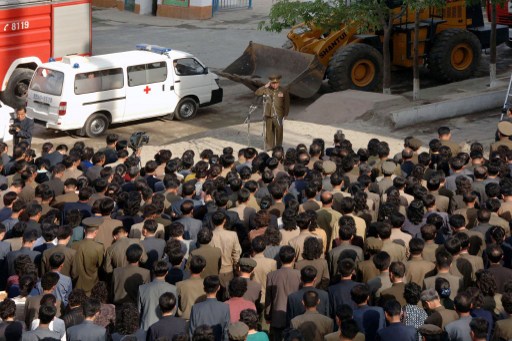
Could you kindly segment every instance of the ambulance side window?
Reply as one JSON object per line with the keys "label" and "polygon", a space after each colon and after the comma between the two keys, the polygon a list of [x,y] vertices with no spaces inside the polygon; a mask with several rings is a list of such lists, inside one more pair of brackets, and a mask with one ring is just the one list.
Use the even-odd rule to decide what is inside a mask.
{"label": "ambulance side window", "polygon": [[129,87],[162,82],[167,79],[167,66],[165,62],[154,62],[156,63],[143,64],[134,66],[130,66],[127,68],[128,74],[128,83]]}
{"label": "ambulance side window", "polygon": [[130,66],[127,68],[128,76],[128,84],[130,87],[135,86],[147,84],[146,79],[146,75],[145,64],[141,64],[143,65]]}
{"label": "ambulance side window", "polygon": [[155,62],[157,63],[153,63],[147,64],[147,83],[153,83],[164,82],[167,78],[167,66],[166,62]]}
{"label": "ambulance side window", "polygon": [[75,81],[74,88],[77,95],[92,93],[96,92],[113,90],[122,88],[124,86],[123,73],[122,68],[117,68],[115,69],[110,69],[98,71],[77,74],[75,77]]}

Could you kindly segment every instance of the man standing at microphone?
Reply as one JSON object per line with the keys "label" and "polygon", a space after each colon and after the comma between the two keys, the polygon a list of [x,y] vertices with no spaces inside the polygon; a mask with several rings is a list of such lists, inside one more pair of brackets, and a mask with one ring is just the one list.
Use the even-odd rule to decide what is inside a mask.
{"label": "man standing at microphone", "polygon": [[264,100],[263,112],[265,137],[264,138],[264,149],[268,151],[272,149],[276,146],[281,146],[283,139],[283,123],[289,112],[290,102],[289,92],[280,86],[281,75],[273,75],[269,77],[269,82],[255,92],[255,96],[263,96]]}

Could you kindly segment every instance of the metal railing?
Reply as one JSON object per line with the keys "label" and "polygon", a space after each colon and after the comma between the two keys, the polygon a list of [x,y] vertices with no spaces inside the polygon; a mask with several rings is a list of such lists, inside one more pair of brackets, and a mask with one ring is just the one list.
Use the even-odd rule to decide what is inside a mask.
{"label": "metal railing", "polygon": [[212,0],[212,14],[214,14],[219,11],[229,10],[242,9],[252,9],[252,0]]}

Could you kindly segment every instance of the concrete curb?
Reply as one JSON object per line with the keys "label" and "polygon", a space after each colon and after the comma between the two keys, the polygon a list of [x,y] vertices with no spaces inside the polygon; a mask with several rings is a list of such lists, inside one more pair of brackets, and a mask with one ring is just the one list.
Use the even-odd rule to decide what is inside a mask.
{"label": "concrete curb", "polygon": [[501,107],[505,98],[507,89],[500,88],[500,89],[478,94],[473,93],[467,96],[425,105],[410,108],[394,112],[391,112],[391,118],[394,128],[397,129],[421,123],[430,122],[438,120],[462,116]]}

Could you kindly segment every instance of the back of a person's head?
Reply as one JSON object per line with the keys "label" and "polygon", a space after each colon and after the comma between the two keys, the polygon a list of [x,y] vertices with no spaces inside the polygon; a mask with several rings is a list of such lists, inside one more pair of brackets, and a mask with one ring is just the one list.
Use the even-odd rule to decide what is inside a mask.
{"label": "back of a person's head", "polygon": [[206,294],[212,294],[216,292],[219,288],[220,287],[220,283],[219,276],[215,275],[209,275],[211,276],[207,276],[203,281],[203,284],[204,290]]}
{"label": "back of a person's head", "polygon": [[467,313],[470,311],[472,302],[471,301],[471,297],[468,295],[464,293],[460,293],[455,297],[454,302],[455,310],[460,313]]}
{"label": "back of a person's head", "polygon": [[143,251],[142,247],[138,244],[131,244],[126,250],[126,257],[127,261],[131,264],[139,262],[141,258],[144,251]]}
{"label": "back of a person's head", "polygon": [[393,299],[389,299],[384,305],[384,310],[385,312],[388,316],[392,317],[400,315],[401,311],[401,306],[400,304],[397,300]]}
{"label": "back of a person's head", "polygon": [[14,318],[14,317],[16,313],[16,306],[15,302],[11,299],[9,298],[5,298],[4,300],[0,302],[0,318],[5,321],[7,319],[11,317]]}
{"label": "back of a person's head", "polygon": [[57,311],[55,306],[47,304],[42,304],[44,305],[41,305],[38,312],[40,321],[40,324],[48,324],[53,320],[55,316]]}
{"label": "back of a person's head", "polygon": [[391,258],[389,254],[384,251],[382,251],[378,253],[372,258],[372,260],[376,268],[380,271],[381,271],[385,270],[389,268],[391,262]]}
{"label": "back of a person's head", "polygon": [[234,277],[229,283],[228,290],[230,297],[241,297],[246,293],[247,289],[247,281],[244,279],[240,277]]}
{"label": "back of a person's head", "polygon": [[194,331],[192,337],[192,341],[214,341],[216,340],[213,328],[207,325],[199,325]]}
{"label": "back of a person's head", "polygon": [[46,291],[51,289],[57,285],[60,279],[60,277],[58,273],[54,272],[47,272],[42,276],[41,281],[41,285],[42,289]]}
{"label": "back of a person's head", "polygon": [[358,334],[359,330],[357,323],[354,319],[349,319],[347,320],[341,321],[340,328],[340,333],[343,338],[348,340],[352,340],[355,339],[356,335]]}
{"label": "back of a person's head", "polygon": [[175,307],[177,302],[176,296],[173,293],[169,292],[165,292],[160,296],[159,301],[159,306],[162,313],[168,313],[172,311]]}
{"label": "back of a person's head", "polygon": [[295,249],[294,251],[293,247],[289,246],[285,245],[287,246],[282,246],[279,251],[279,258],[283,264],[288,264],[292,263],[295,258]]}
{"label": "back of a person's head", "polygon": [[475,318],[473,318],[470,323],[471,335],[472,333],[473,340],[484,339],[486,339],[488,335],[488,331],[489,325],[488,321],[483,318],[479,317]]}
{"label": "back of a person's head", "polygon": [[441,251],[436,252],[435,259],[436,257],[436,264],[439,268],[446,269],[444,268],[449,268],[451,264],[453,259],[452,255],[448,252],[444,250],[439,250]]}
{"label": "back of a person's head", "polygon": [[338,262],[338,269],[342,277],[347,277],[353,274],[355,270],[355,263],[353,260],[349,258],[344,258],[346,259],[340,259]]}
{"label": "back of a person's head", "polygon": [[[512,292],[506,292],[502,294],[502,296],[501,301],[504,309],[507,314],[512,314]],[[0,311],[1,313],[1,308]]]}
{"label": "back of a person's head", "polygon": [[101,307],[101,303],[97,300],[93,298],[86,299],[82,306],[84,316],[87,318],[93,317],[95,314],[99,312]]}
{"label": "back of a person's head", "polygon": [[153,272],[154,276],[158,277],[162,277],[166,275],[168,271],[168,266],[167,262],[163,260],[158,260],[160,261],[155,262],[153,266]]}
{"label": "back of a person's head", "polygon": [[307,284],[312,283],[315,279],[317,275],[318,272],[316,268],[310,265],[308,265],[306,266],[300,270],[301,274],[301,279],[302,283]]}
{"label": "back of a person's head", "polygon": [[358,305],[363,303],[368,300],[370,294],[370,290],[368,286],[365,284],[358,284],[353,287],[350,292],[352,300]]}
{"label": "back of a person's head", "polygon": [[303,295],[303,303],[306,309],[315,307],[318,305],[319,301],[319,296],[317,292],[312,290],[307,290]]}

